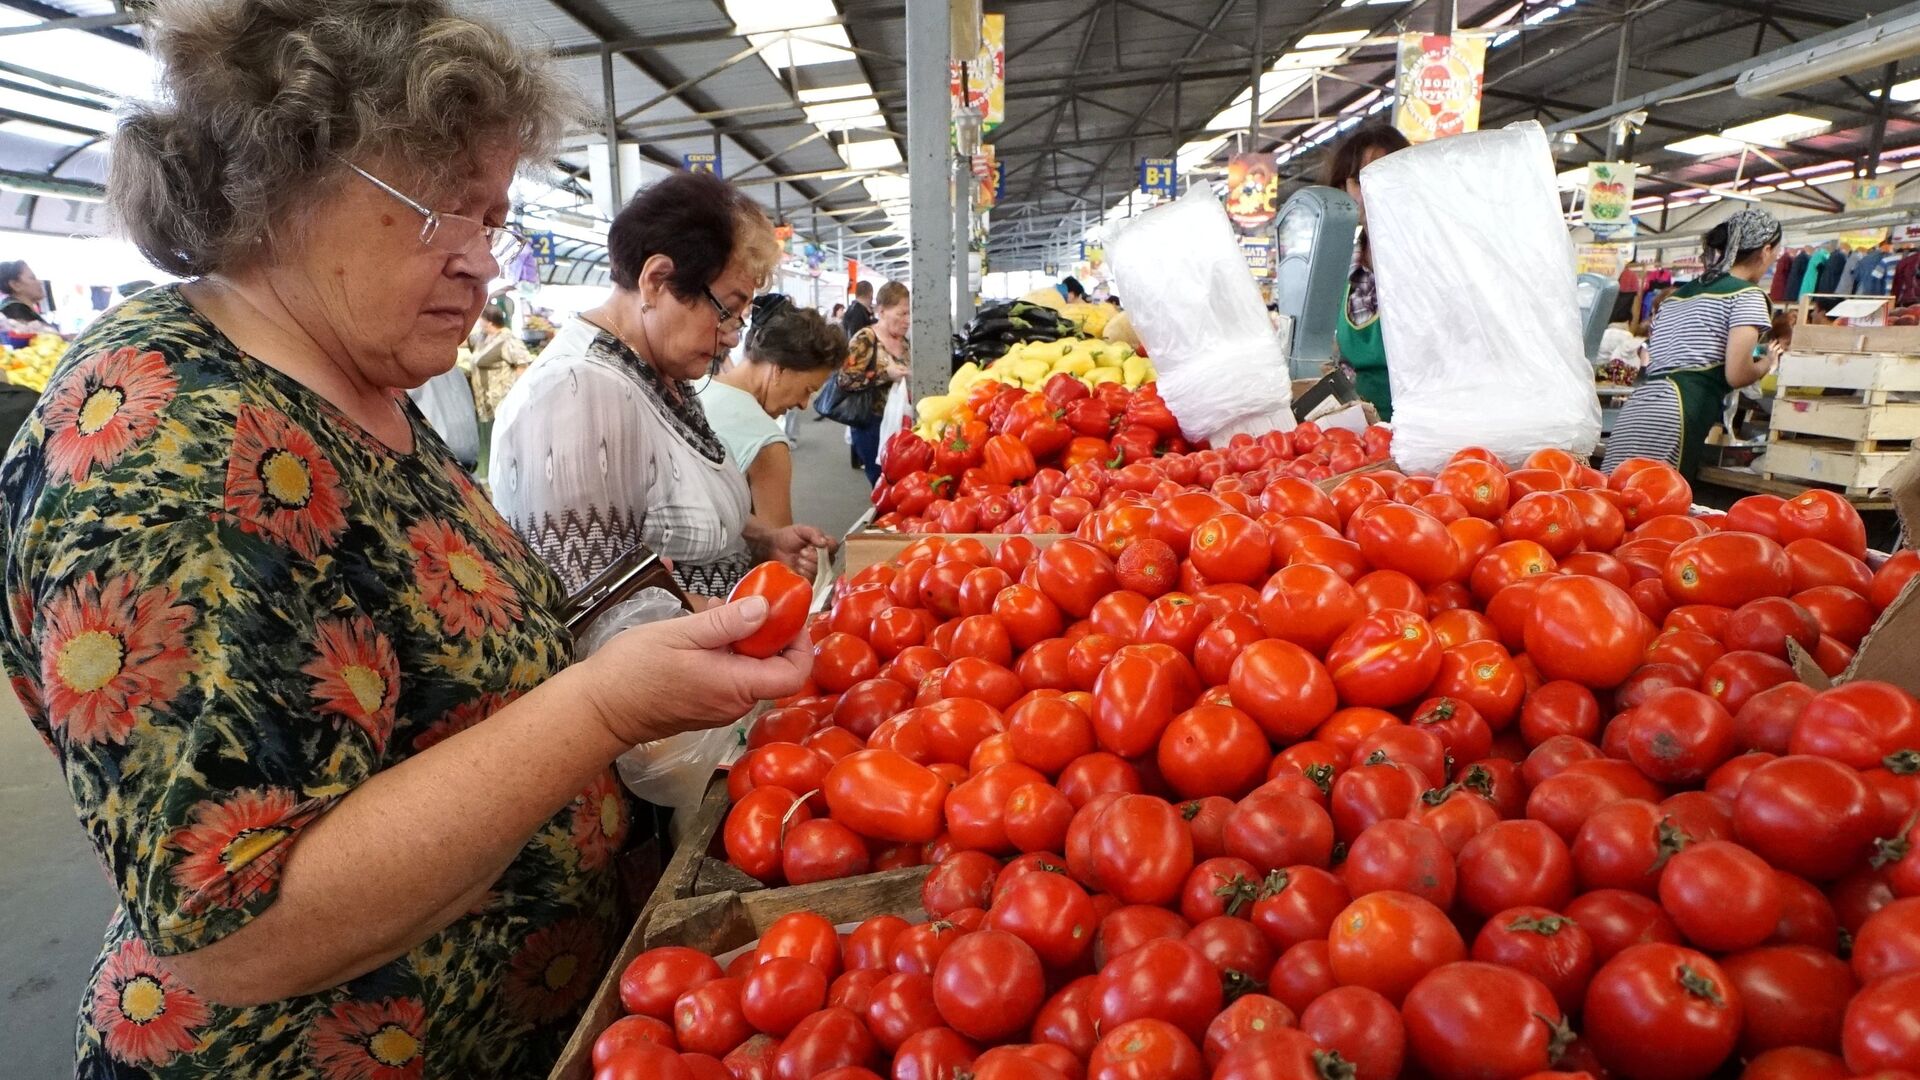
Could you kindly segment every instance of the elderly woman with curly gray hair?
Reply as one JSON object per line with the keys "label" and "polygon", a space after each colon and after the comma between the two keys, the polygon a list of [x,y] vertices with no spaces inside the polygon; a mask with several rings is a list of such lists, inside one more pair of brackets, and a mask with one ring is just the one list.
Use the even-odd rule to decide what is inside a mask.
{"label": "elderly woman with curly gray hair", "polygon": [[0,469],[6,615],[0,626],[0,662],[56,760],[120,902],[80,1011],[77,1075],[88,1077],[526,1077],[545,1073],[622,932],[614,867],[631,839],[627,801],[609,765],[630,746],[726,721],[805,682],[803,648],[755,661],[725,648],[765,621],[765,603],[749,601],[630,631],[572,667],[559,583],[491,507],[403,395],[448,368],[518,236],[503,227],[517,163],[551,151],[569,105],[550,69],[438,0],[176,0],[160,6],[152,46],[166,68],[161,102],[132,109],[114,142],[109,196],[126,231],[157,265],[188,280],[123,302],[78,339]]}

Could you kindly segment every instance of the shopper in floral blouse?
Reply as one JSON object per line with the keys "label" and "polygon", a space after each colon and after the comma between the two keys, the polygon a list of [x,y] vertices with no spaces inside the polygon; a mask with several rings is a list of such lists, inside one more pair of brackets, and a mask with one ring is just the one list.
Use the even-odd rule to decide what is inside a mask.
{"label": "shopper in floral blouse", "polygon": [[755,662],[723,648],[764,620],[764,604],[739,604],[626,633],[571,669],[558,585],[465,476],[401,392],[448,369],[514,236],[500,229],[516,161],[548,152],[563,116],[555,77],[490,28],[459,17],[441,0],[175,0],[152,38],[167,71],[165,104],[134,108],[115,140],[110,199],[145,254],[188,284],[149,291],[106,314],[77,341],[0,469],[6,608],[0,654],[18,697],[53,752],[120,902],[79,1014],[78,1077],[466,1078],[543,1076],[621,934],[613,865],[629,832],[626,802],[608,765],[632,744],[733,720],[755,700],[797,690],[806,675],[802,650]]}
{"label": "shopper in floral blouse", "polygon": [[[842,390],[854,391],[893,384],[908,377],[908,333],[910,318],[910,294],[907,287],[897,282],[887,282],[880,288],[877,298],[877,315],[873,323],[851,336],[849,356],[836,377]],[[878,457],[883,410],[876,410],[868,424],[850,426],[855,455],[871,484],[877,483],[880,473]]]}

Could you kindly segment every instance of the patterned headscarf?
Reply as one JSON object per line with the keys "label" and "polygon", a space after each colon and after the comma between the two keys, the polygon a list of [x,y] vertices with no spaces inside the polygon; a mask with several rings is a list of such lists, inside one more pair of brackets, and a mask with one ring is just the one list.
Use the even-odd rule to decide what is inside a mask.
{"label": "patterned headscarf", "polygon": [[1710,282],[1724,276],[1730,272],[1740,253],[1759,249],[1780,239],[1782,230],[1778,221],[1764,210],[1750,208],[1737,211],[1726,220],[1727,242],[1723,250],[1708,248],[1706,264],[1702,277],[1703,282]]}

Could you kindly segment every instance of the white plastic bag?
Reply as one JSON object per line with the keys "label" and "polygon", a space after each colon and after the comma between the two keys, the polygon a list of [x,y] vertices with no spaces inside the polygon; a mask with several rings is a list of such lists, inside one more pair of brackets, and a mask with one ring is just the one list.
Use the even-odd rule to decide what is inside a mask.
{"label": "white plastic bag", "polygon": [[890,440],[900,430],[902,420],[912,412],[912,402],[906,379],[893,382],[886,398],[880,429],[880,446],[877,458],[878,463],[884,465]]}
{"label": "white plastic bag", "polygon": [[1431,472],[1464,446],[1482,446],[1515,464],[1536,450],[1555,446],[1585,457],[1600,437],[1600,409],[1584,345],[1575,285],[1574,251],[1562,217],[1552,158],[1540,125],[1527,121],[1498,131],[1471,133],[1428,142],[1384,157],[1360,173],[1393,397],[1393,456],[1408,471]]}
{"label": "white plastic bag", "polygon": [[1127,224],[1107,247],[1120,293],[1126,296],[1130,325],[1150,355],[1158,375],[1159,390],[1188,438],[1222,441],[1236,433],[1292,429],[1291,381],[1285,348],[1274,329],[1221,202],[1208,183],[1200,183],[1176,201],[1156,208]]}
{"label": "white plastic bag", "polygon": [[[717,728],[686,732],[635,747],[616,760],[616,770],[627,787],[638,797],[656,805],[677,809],[698,805],[714,771],[742,740],[737,723]],[[576,659],[584,659],[626,629],[688,614],[677,599],[661,588],[647,588],[609,609],[589,626],[576,644]]]}

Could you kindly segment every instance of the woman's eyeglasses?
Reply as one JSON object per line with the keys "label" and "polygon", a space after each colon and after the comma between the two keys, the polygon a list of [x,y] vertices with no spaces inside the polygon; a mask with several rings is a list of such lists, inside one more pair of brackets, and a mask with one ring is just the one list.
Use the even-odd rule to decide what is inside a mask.
{"label": "woman's eyeglasses", "polygon": [[751,303],[750,299],[748,307],[736,312],[729,310],[712,291],[709,286],[703,290],[706,297],[717,312],[719,328],[723,331],[731,331],[746,326]]}
{"label": "woman's eyeglasses", "polygon": [[487,225],[480,220],[462,215],[432,210],[355,164],[342,158],[343,165],[422,216],[424,220],[418,239],[427,246],[439,250],[457,253],[469,253],[483,240],[490,254],[502,268],[509,266],[530,243],[527,237],[512,229]]}

